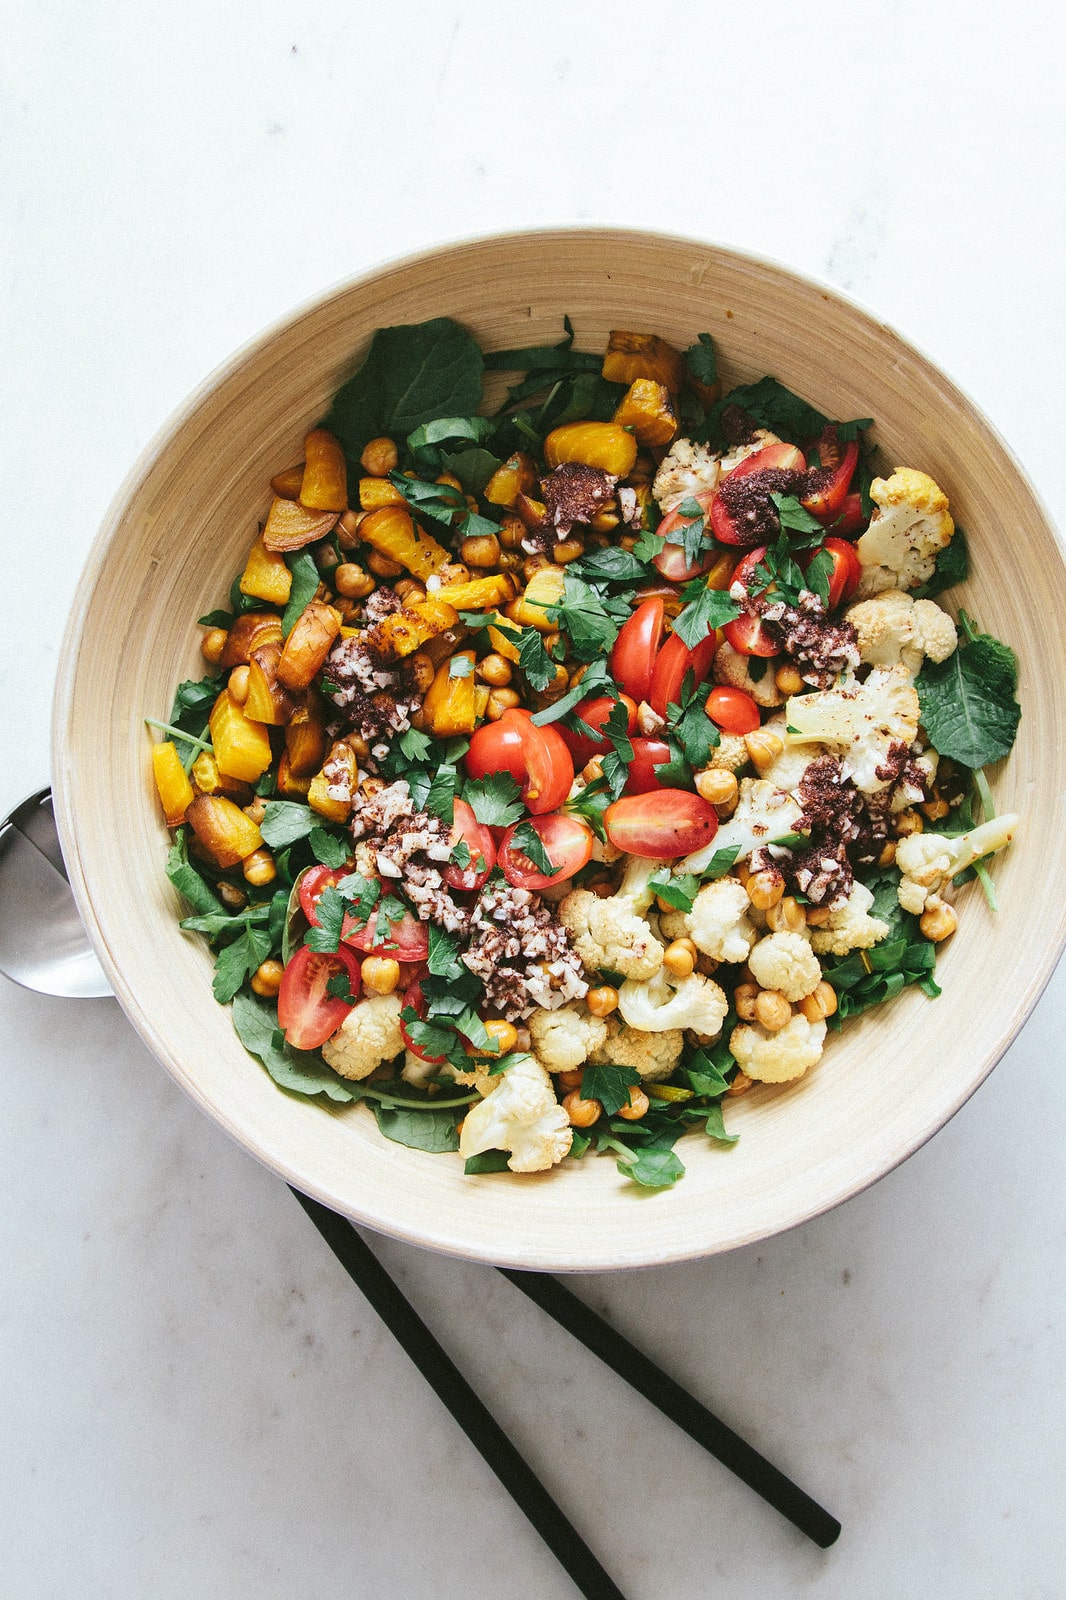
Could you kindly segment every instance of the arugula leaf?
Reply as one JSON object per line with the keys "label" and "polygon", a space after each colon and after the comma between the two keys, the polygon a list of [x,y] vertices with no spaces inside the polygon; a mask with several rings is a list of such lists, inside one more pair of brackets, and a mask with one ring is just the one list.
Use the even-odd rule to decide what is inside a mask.
{"label": "arugula leaf", "polygon": [[292,575],[290,595],[282,617],[282,634],[286,639],[298,618],[317,591],[320,580],[320,573],[310,552],[302,550],[285,558]]}
{"label": "arugula leaf", "polygon": [[507,1170],[510,1157],[508,1152],[500,1150],[491,1149],[467,1158],[464,1167],[464,1174],[473,1175],[499,1172]]}
{"label": "arugula leaf", "polygon": [[333,953],[338,950],[343,924],[349,909],[348,903],[338,888],[328,884],[318,898],[315,909],[319,925],[309,927],[305,940],[307,947],[317,953]]}
{"label": "arugula leaf", "polygon": [[363,1097],[361,1088],[344,1080],[325,1065],[318,1052],[298,1052],[287,1044],[277,1024],[276,1005],[247,992],[241,992],[234,997],[232,1011],[234,1027],[245,1049],[261,1061],[274,1081],[287,1090],[309,1096],[324,1094],[337,1102],[350,1102]]}
{"label": "arugula leaf", "polygon": [[601,727],[601,736],[607,739],[613,747],[599,757],[604,779],[613,798],[617,798],[622,792],[628,776],[628,768],[634,757],[634,748],[628,733],[628,712],[624,703],[619,700],[613,706],[608,717]]}
{"label": "arugula leaf", "polygon": [[386,1104],[373,1099],[371,1103],[379,1130],[385,1137],[404,1146],[433,1153],[452,1152],[458,1150],[459,1144],[455,1111],[451,1109],[418,1109]]}
{"label": "arugula leaf", "polygon": [[923,584],[911,592],[914,598],[931,598],[965,581],[969,574],[969,556],[966,536],[961,528],[956,527],[954,534],[948,545],[937,551],[933,576]]}
{"label": "arugula leaf", "polygon": [[481,779],[471,779],[466,782],[463,791],[463,799],[471,806],[478,821],[488,826],[506,827],[520,819],[525,811],[520,788],[513,776],[507,772],[495,772]]}
{"label": "arugula leaf", "polygon": [[316,860],[320,863],[334,869],[342,867],[350,854],[350,847],[348,842],[332,833],[317,823],[309,833],[309,843]]}
{"label": "arugula leaf", "polygon": [[685,351],[685,363],[689,373],[697,382],[706,387],[711,387],[718,382],[718,371],[716,354],[711,334],[701,331],[696,342]]}
{"label": "arugula leaf", "polygon": [[518,647],[519,653],[519,666],[533,690],[537,692],[543,691],[555,678],[555,664],[550,657],[544,644],[542,636],[537,629],[531,627],[521,629]]}
{"label": "arugula leaf", "polygon": [[685,1172],[685,1167],[672,1148],[653,1146],[629,1154],[627,1158],[618,1160],[618,1169],[625,1176],[645,1187],[656,1189],[672,1186]]}
{"label": "arugula leaf", "polygon": [[681,874],[675,877],[667,865],[656,871],[649,881],[649,886],[655,895],[674,908],[683,912],[690,912],[701,883],[699,877],[691,874]]}
{"label": "arugula leaf", "polygon": [[1013,649],[989,635],[977,631],[964,611],[960,613],[961,636],[957,650],[942,663],[925,662],[916,683],[923,724],[934,747],[943,755],[971,768],[981,768],[1007,755],[1014,743],[1022,710],[1016,701],[1017,664]]}
{"label": "arugula leaf", "polygon": [[638,559],[634,553],[619,546],[612,545],[592,550],[571,564],[569,570],[587,581],[598,582],[619,582],[634,583],[642,581],[648,577],[648,564]]}
{"label": "arugula leaf", "polygon": [[531,818],[526,819],[518,824],[511,838],[510,847],[513,851],[518,851],[528,859],[537,871],[548,874],[555,873],[556,865],[552,860]]}
{"label": "arugula leaf", "polygon": [[383,328],[376,331],[363,364],[353,378],[340,388],[322,425],[340,440],[349,458],[356,460],[369,439],[381,435],[406,437],[421,425],[437,419],[471,416],[480,404],[483,356],[472,335],[449,318],[440,317],[418,324]]}
{"label": "arugula leaf", "polygon": [[309,835],[318,824],[317,815],[307,805],[286,801],[271,801],[266,807],[260,830],[265,843],[272,849],[277,850]]}
{"label": "arugula leaf", "polygon": [[738,1142],[739,1135],[731,1135],[725,1129],[721,1104],[717,1103],[708,1108],[705,1123],[705,1130],[709,1137],[721,1143],[732,1145]]}
{"label": "arugula leaf", "polygon": [[226,913],[222,902],[189,860],[187,850],[187,828],[183,825],[176,830],[171,848],[168,853],[165,870],[168,878],[175,888],[195,911],[203,915]]}
{"label": "arugula leaf", "polygon": [[594,1065],[586,1068],[583,1074],[581,1088],[581,1098],[598,1100],[609,1117],[630,1104],[630,1088],[641,1083],[640,1074],[633,1068],[614,1065]]}
{"label": "arugula leaf", "polygon": [[691,650],[713,631],[740,615],[742,607],[729,596],[728,590],[711,589],[701,577],[687,584],[682,593],[684,606],[674,622],[674,630]]}
{"label": "arugula leaf", "polygon": [[271,946],[270,935],[264,930],[248,926],[240,936],[221,950],[216,958],[213,991],[216,1000],[223,1004],[227,1003],[234,997],[245,981],[269,955]]}

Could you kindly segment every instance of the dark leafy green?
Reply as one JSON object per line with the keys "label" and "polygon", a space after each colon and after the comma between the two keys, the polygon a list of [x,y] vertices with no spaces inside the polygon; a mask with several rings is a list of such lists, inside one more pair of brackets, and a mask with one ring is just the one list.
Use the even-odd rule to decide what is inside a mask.
{"label": "dark leafy green", "polygon": [[172,884],[195,911],[201,915],[220,914],[225,915],[225,909],[217,894],[189,861],[187,846],[187,829],[183,826],[177,829],[167,858],[166,873]]}
{"label": "dark leafy green", "polygon": [[261,1061],[274,1081],[286,1090],[308,1096],[323,1094],[337,1102],[349,1102],[361,1098],[361,1090],[340,1077],[324,1064],[318,1052],[298,1052],[287,1044],[277,1022],[276,1005],[249,992],[240,992],[233,999],[233,1020],[235,1029],[244,1047]]}
{"label": "dark leafy green", "polygon": [[484,359],[474,337],[452,320],[441,316],[419,324],[378,329],[359,372],[339,389],[323,423],[341,442],[349,458],[357,459],[368,441],[377,436],[404,437],[434,419],[472,416],[480,404]]}
{"label": "dark leafy green", "polygon": [[280,849],[310,834],[318,825],[318,816],[307,806],[296,802],[272,801],[267,806],[260,828],[265,843],[273,850]]}
{"label": "dark leafy green", "polygon": [[458,1151],[459,1143],[455,1110],[447,1108],[433,1109],[390,1105],[374,1100],[371,1103],[380,1133],[390,1140],[408,1147],[434,1153]]}
{"label": "dark leafy green", "polygon": [[936,553],[934,575],[913,592],[914,598],[931,598],[965,581],[969,574],[969,557],[967,540],[963,530],[957,527],[949,544]]}
{"label": "dark leafy green", "polygon": [[1008,754],[1013,745],[1022,711],[1016,700],[1017,661],[1011,648],[987,634],[978,632],[964,611],[960,613],[961,632],[958,649],[941,664],[926,662],[916,682],[922,721],[932,743],[940,753],[970,768],[983,768]]}
{"label": "dark leafy green", "polygon": [[519,820],[525,810],[519,785],[511,774],[505,771],[488,774],[485,778],[467,780],[463,790],[463,799],[471,806],[478,821],[488,826],[505,827]]}
{"label": "dark leafy green", "polygon": [[586,1067],[582,1077],[581,1098],[599,1101],[608,1116],[612,1116],[630,1103],[630,1088],[640,1083],[640,1074],[634,1068],[606,1064]]}
{"label": "dark leafy green", "polygon": [[295,623],[316,592],[320,579],[319,571],[313,558],[306,549],[285,557],[293,577],[289,596],[282,618],[282,635],[287,638]]}

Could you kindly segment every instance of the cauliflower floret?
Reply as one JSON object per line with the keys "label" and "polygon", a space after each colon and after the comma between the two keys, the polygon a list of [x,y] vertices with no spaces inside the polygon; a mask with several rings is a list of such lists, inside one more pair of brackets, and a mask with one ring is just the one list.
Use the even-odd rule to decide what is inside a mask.
{"label": "cauliflower floret", "polygon": [[675,978],[663,968],[652,978],[643,982],[628,980],[619,988],[619,1013],[629,1027],[646,1032],[662,1032],[667,1030],[688,1028],[712,1038],[717,1036],[728,1011],[728,1001],[722,988],[710,978],[695,972],[683,978]]}
{"label": "cauliflower floret", "polygon": [[727,642],[723,642],[716,650],[713,663],[713,678],[716,683],[743,689],[763,708],[775,708],[781,705],[785,697],[778,688],[773,670],[768,665],[760,678],[753,677],[750,669],[753,660],[758,661],[765,658],[753,658],[739,653]]}
{"label": "cauliflower floret", "polygon": [[713,750],[709,764],[710,768],[726,769],[735,772],[745,765],[750,759],[743,735],[721,733],[718,745]]}
{"label": "cauliflower floret", "polygon": [[542,1010],[535,1011],[528,1022],[534,1050],[539,1061],[551,1072],[571,1071],[584,1063],[592,1051],[604,1042],[607,1036],[606,1020],[592,1016],[584,1007],[569,1005],[550,1012]]}
{"label": "cauliflower floret", "polygon": [[460,1155],[465,1159],[493,1148],[511,1152],[508,1167],[515,1172],[545,1171],[562,1160],[571,1148],[572,1132],[565,1109],[558,1103],[548,1071],[531,1055],[519,1055],[505,1072],[497,1075],[497,1086],[467,1113],[460,1137]]}
{"label": "cauliflower floret", "polygon": [[687,498],[716,488],[719,476],[719,456],[704,444],[698,444],[687,438],[678,438],[658,468],[652,487],[652,494],[664,513],[669,512]]}
{"label": "cauliflower floret", "polygon": [[906,910],[919,916],[939,893],[944,881],[965,870],[980,858],[1006,847],[1011,841],[1020,819],[1017,814],[1006,814],[985,822],[961,835],[950,837],[929,833],[908,834],[897,842],[896,863],[902,875],[898,888],[899,903]]}
{"label": "cauliflower floret", "polygon": [[397,994],[368,997],[355,1005],[345,1018],[336,1034],[322,1045],[322,1053],[328,1064],[341,1076],[354,1080],[365,1079],[384,1062],[392,1060],[404,1047],[399,1021],[402,1004]]}
{"label": "cauliflower floret", "polygon": [[854,949],[868,949],[887,936],[890,926],[882,920],[868,915],[874,899],[872,892],[862,883],[855,881],[845,904],[832,912],[825,923],[810,930],[811,945],[817,953],[844,956]]}
{"label": "cauliflower floret", "polygon": [[777,1083],[799,1078],[821,1058],[827,1026],[824,1020],[812,1023],[800,1013],[796,1013],[781,1031],[767,1032],[759,1023],[739,1024],[730,1035],[729,1046],[741,1070],[750,1078],[765,1082]]}
{"label": "cauliflower floret", "polygon": [[568,894],[557,908],[558,919],[570,934],[574,948],[584,965],[591,970],[607,969],[638,980],[651,977],[662,965],[663,947],[655,937],[643,914],[651,906],[653,894],[648,882],[662,861],[630,856],[619,889],[612,897],[599,898],[587,890],[577,889]]}
{"label": "cauliflower floret", "polygon": [[912,589],[928,581],[934,573],[936,553],[949,544],[955,530],[946,495],[927,474],[910,468],[896,468],[890,479],[874,479],[869,492],[876,508],[869,526],[855,546],[863,569],[859,590],[860,599],[887,589]]}
{"label": "cauliflower floret", "polygon": [[894,743],[910,746],[916,736],[920,717],[918,695],[904,666],[874,668],[863,684],[846,678],[830,689],[789,698],[786,708],[787,723],[793,731],[788,737],[797,744],[815,740],[840,749],[845,773],[851,776],[857,788],[870,795],[884,789],[891,778],[878,773],[887,766]]}
{"label": "cauliflower floret", "polygon": [[778,789],[769,779],[740,779],[738,803],[732,817],[719,828],[713,840],[683,860],[675,871],[702,875],[718,850],[736,849],[736,861],[743,861],[756,849],[790,833],[802,814],[801,806],[789,792]]}
{"label": "cauliflower floret", "polygon": [[691,910],[684,918],[687,933],[699,950],[715,960],[735,964],[745,963],[757,933],[748,918],[750,903],[746,888],[735,878],[725,877],[700,888]]}
{"label": "cauliflower floret", "polygon": [[751,440],[744,444],[733,446],[721,459],[721,476],[727,476],[744,459],[771,445],[782,442],[778,436],[768,429],[757,429]]}
{"label": "cauliflower floret", "polygon": [[781,931],[772,933],[758,941],[750,952],[747,963],[757,983],[763,988],[779,991],[790,1002],[798,1002],[813,992],[821,980],[821,966],[807,938],[796,932]]}
{"label": "cauliflower floret", "polygon": [[924,656],[935,662],[945,661],[957,647],[957,631],[953,619],[931,600],[917,600],[899,589],[887,589],[849,608],[844,619],[856,628],[861,662],[876,666],[903,665],[913,679],[920,672]]}
{"label": "cauliflower floret", "polygon": [[608,1039],[589,1058],[590,1064],[610,1064],[632,1068],[640,1073],[642,1080],[651,1082],[666,1079],[673,1073],[684,1047],[684,1035],[680,1028],[672,1028],[662,1032],[649,1032],[622,1027],[611,1018]]}
{"label": "cauliflower floret", "polygon": [[440,1064],[425,1061],[408,1048],[405,1053],[401,1076],[403,1080],[419,1088],[423,1088],[436,1077],[440,1070]]}

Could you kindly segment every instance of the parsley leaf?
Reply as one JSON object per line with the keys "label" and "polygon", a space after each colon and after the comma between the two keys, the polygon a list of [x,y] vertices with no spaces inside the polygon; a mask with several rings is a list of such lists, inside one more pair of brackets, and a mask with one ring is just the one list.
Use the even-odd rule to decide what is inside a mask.
{"label": "parsley leaf", "polygon": [[513,776],[507,772],[495,772],[481,779],[468,779],[463,790],[463,798],[471,807],[478,821],[485,825],[506,827],[520,819],[525,811],[520,788]]}
{"label": "parsley leaf", "polygon": [[347,903],[356,920],[361,923],[366,923],[381,894],[381,882],[377,879],[368,879],[358,872],[354,872],[341,879],[336,886],[338,892]]}
{"label": "parsley leaf", "polygon": [[438,768],[421,803],[425,810],[438,817],[446,824],[450,826],[454,819],[454,805],[457,777],[457,769],[455,765],[445,761]]}
{"label": "parsley leaf", "polygon": [[740,615],[741,607],[729,595],[728,591],[710,588],[701,577],[687,584],[681,594],[685,605],[674,622],[674,631],[691,650],[713,631]]}
{"label": "parsley leaf", "polygon": [[536,628],[522,628],[518,644],[519,658],[519,666],[533,690],[537,692],[543,691],[554,680],[556,671],[555,664],[551,659],[544,644],[542,636]]}
{"label": "parsley leaf", "polygon": [[714,880],[726,876],[739,856],[741,847],[723,847],[714,852],[702,875],[705,880]]}
{"label": "parsley leaf", "polygon": [[321,578],[318,568],[309,551],[302,550],[285,558],[292,575],[290,595],[282,617],[282,634],[287,638],[298,618],[317,591]]}
{"label": "parsley leaf", "polygon": [[271,801],[266,807],[260,829],[264,841],[273,850],[280,849],[309,835],[318,823],[317,815],[307,805],[285,801]]}
{"label": "parsley leaf", "polygon": [[617,695],[618,691],[605,661],[593,661],[580,681],[556,702],[533,715],[532,720],[535,726],[543,726],[560,719],[571,712],[583,700],[589,697],[596,690]]}
{"label": "parsley leaf", "polygon": [[576,795],[564,802],[565,811],[586,821],[600,840],[605,840],[606,834],[603,819],[603,814],[613,798],[609,786],[602,777],[588,784]]}
{"label": "parsley leaf", "polygon": [[667,728],[678,740],[685,756],[693,768],[702,768],[710,761],[712,751],[720,744],[720,732],[705,710],[707,691],[706,684],[697,684],[690,668],[682,685],[680,705],[672,702],[667,705]]}
{"label": "parsley leaf", "polygon": [[465,871],[470,865],[473,858],[470,848],[465,839],[460,838],[452,848],[448,858],[449,864],[455,865],[461,871]]}
{"label": "parsley leaf", "polygon": [[601,735],[610,741],[612,748],[599,757],[605,781],[613,798],[617,798],[624,788],[628,773],[628,768],[634,757],[634,749],[628,734],[628,711],[623,701],[617,701],[612,707],[611,712],[601,728]]}
{"label": "parsley leaf", "polygon": [[519,823],[511,837],[509,849],[520,853],[527,858],[538,872],[549,874],[555,873],[556,865],[552,860],[540,836],[532,819],[526,819]]}
{"label": "parsley leaf", "polygon": [[328,884],[318,898],[315,909],[319,924],[309,928],[305,940],[307,947],[317,953],[332,953],[337,951],[348,906],[347,902],[337,887]]}
{"label": "parsley leaf", "polygon": [[342,867],[350,854],[350,847],[348,842],[319,825],[315,825],[310,831],[309,842],[312,852],[318,862],[334,869]]}
{"label": "parsley leaf", "polygon": [[466,970],[458,960],[459,946],[458,940],[431,922],[428,928],[429,941],[428,964],[430,974],[443,979],[454,981],[462,977]]}
{"label": "parsley leaf", "polygon": [[685,363],[689,373],[697,382],[706,387],[711,387],[719,381],[716,353],[711,335],[702,331],[698,336],[698,341],[685,351]]}
{"label": "parsley leaf", "polygon": [[619,546],[610,546],[592,550],[571,564],[569,570],[581,578],[593,582],[616,582],[637,583],[649,577],[647,563],[637,558],[636,554]]}
{"label": "parsley leaf", "polygon": [[650,879],[649,886],[655,895],[674,908],[683,912],[690,912],[701,883],[699,877],[691,874],[672,875],[669,866],[657,870]]}
{"label": "parsley leaf", "polygon": [[640,1074],[633,1068],[614,1065],[587,1066],[583,1074],[581,1086],[581,1098],[598,1100],[609,1117],[630,1104],[630,1087],[641,1083]]}
{"label": "parsley leaf", "polygon": [[804,508],[795,496],[772,493],[770,497],[776,509],[782,531],[790,531],[806,534],[815,533],[820,539],[824,532],[822,525],[811,513]]}
{"label": "parsley leaf", "polygon": [[954,534],[948,545],[937,551],[933,576],[919,587],[912,591],[913,599],[930,598],[966,580],[969,573],[969,558],[966,537],[961,528],[956,527]]}
{"label": "parsley leaf", "polygon": [[964,611],[960,613],[961,634],[957,650],[941,664],[926,661],[916,682],[923,724],[934,747],[942,754],[970,768],[981,768],[1005,756],[1013,746],[1021,714],[1015,695],[1017,684],[1017,664],[1013,649],[990,636],[977,631]]}
{"label": "parsley leaf", "polygon": [[630,608],[628,601],[619,597],[608,597],[568,570],[565,578],[563,595],[557,604],[546,607],[546,614],[556,627],[570,638],[574,655],[580,662],[593,662],[606,656],[615,642],[622,622],[628,619]]}

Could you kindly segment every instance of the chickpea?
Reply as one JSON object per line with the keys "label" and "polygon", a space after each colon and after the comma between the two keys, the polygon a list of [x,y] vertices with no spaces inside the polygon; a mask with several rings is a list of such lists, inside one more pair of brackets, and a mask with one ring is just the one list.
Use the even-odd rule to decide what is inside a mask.
{"label": "chickpea", "polygon": [[836,992],[828,982],[821,980],[814,991],[799,1002],[799,1010],[809,1022],[814,1023],[828,1018],[836,1012],[838,1005]]}
{"label": "chickpea", "polygon": [[687,977],[694,971],[696,959],[694,949],[688,948],[692,941],[675,940],[666,947],[663,958],[663,965],[670,974],[679,978]]}
{"label": "chickpea", "polygon": [[482,569],[494,567],[499,560],[501,553],[500,541],[495,534],[468,537],[463,540],[460,549],[462,560],[469,567]]}
{"label": "chickpea", "polygon": [[242,808],[245,815],[258,825],[263,821],[265,815],[267,803],[265,797],[256,796],[248,805]]}
{"label": "chickpea", "polygon": [[584,1069],[579,1067],[561,1072],[556,1075],[556,1081],[559,1087],[568,1092],[580,1089],[584,1074]]}
{"label": "chickpea", "polygon": [[596,897],[606,899],[611,897],[615,891],[615,887],[610,880],[599,880],[595,883],[586,885]]}
{"label": "chickpea", "polygon": [[360,463],[367,475],[384,478],[398,467],[399,455],[397,446],[392,439],[382,436],[370,440],[360,455]]}
{"label": "chickpea", "polygon": [[890,839],[885,842],[878,859],[878,866],[883,868],[891,865],[895,862],[896,848],[896,840]]}
{"label": "chickpea", "polygon": [[377,588],[373,578],[357,563],[343,562],[335,568],[332,581],[337,594],[347,599],[357,600],[366,598]]}
{"label": "chickpea", "polygon": [[231,670],[227,682],[228,691],[231,697],[237,704],[242,706],[246,703],[248,695],[250,670],[248,665],[239,665]]}
{"label": "chickpea", "polygon": [[493,1055],[499,1057],[507,1054],[515,1049],[517,1041],[517,1030],[514,1025],[503,1019],[489,1019],[483,1024],[490,1040],[495,1041],[496,1048],[476,1051],[477,1055]]}
{"label": "chickpea", "polygon": [[242,863],[242,870],[246,881],[256,887],[266,886],[276,878],[276,868],[272,853],[265,847],[251,853]]}
{"label": "chickpea", "polygon": [[406,577],[397,581],[393,586],[394,591],[399,599],[408,604],[413,600],[423,600],[426,596],[426,591],[424,585],[414,578]]}
{"label": "chickpea", "polygon": [[798,670],[792,664],[784,664],[777,669],[774,676],[777,689],[783,694],[791,696],[800,693],[805,687],[804,680]]}
{"label": "chickpea", "polygon": [[924,821],[920,813],[912,809],[907,809],[899,813],[894,822],[894,830],[897,837],[903,837],[924,831]]}
{"label": "chickpea", "polygon": [[359,541],[358,530],[362,519],[366,513],[349,509],[342,514],[338,522],[336,529],[337,542],[340,549],[345,552],[351,551]]}
{"label": "chickpea", "polygon": [[497,538],[505,551],[515,551],[519,550],[526,531],[522,522],[514,513],[508,513],[502,519],[501,530]]}
{"label": "chickpea", "polygon": [[213,665],[217,664],[225,648],[228,637],[227,630],[219,628],[211,628],[204,634],[201,644],[201,652],[205,660]]}
{"label": "chickpea", "polygon": [[338,597],[333,601],[333,608],[339,617],[343,626],[352,626],[358,614],[358,607],[356,602],[348,598]]}
{"label": "chickpea", "polygon": [[738,797],[738,781],[734,773],[728,769],[712,767],[696,774],[695,779],[696,790],[701,797],[717,807],[726,807],[735,808]]}
{"label": "chickpea", "polygon": [[938,821],[947,816],[951,808],[946,800],[937,795],[929,801],[922,804],[920,810],[925,817],[932,821]]}
{"label": "chickpea", "polygon": [[516,1025],[516,1042],[515,1049],[522,1051],[529,1051],[532,1046],[532,1040],[530,1031],[528,1027],[520,1024]]}
{"label": "chickpea", "polygon": [[633,534],[627,534],[620,537],[618,541],[620,547],[628,551],[633,551],[638,541],[638,536]]}
{"label": "chickpea", "polygon": [[508,688],[501,688],[490,691],[487,708],[487,717],[489,721],[499,720],[504,714],[506,710],[514,708],[520,704],[520,697],[516,690]]}
{"label": "chickpea", "polygon": [[585,546],[583,540],[577,537],[571,537],[556,545],[552,553],[552,559],[556,564],[565,565],[577,559],[584,554]]}
{"label": "chickpea", "polygon": [[580,1128],[592,1127],[602,1114],[602,1104],[594,1099],[585,1100],[577,1089],[565,1095],[562,1104],[571,1125]]}
{"label": "chickpea", "polygon": [[282,965],[278,960],[270,959],[261,964],[251,978],[251,987],[255,993],[266,998],[273,998],[278,994],[284,970]]}
{"label": "chickpea", "polygon": [[432,683],[435,676],[435,669],[432,659],[425,652],[419,651],[409,658],[416,689],[419,694],[425,694]]}
{"label": "chickpea", "polygon": [[[618,1008],[619,998],[617,989],[610,985],[602,985],[589,990],[586,996],[586,1007],[593,1016],[602,1018],[608,1016]],[[608,884],[608,890],[612,887]]]}
{"label": "chickpea", "polygon": [[807,927],[820,927],[825,925],[832,914],[831,908],[824,906],[809,906],[804,909]]}
{"label": "chickpea", "polygon": [[765,729],[760,729],[744,736],[744,741],[751,761],[757,772],[764,774],[784,751],[784,741],[777,735]]}
{"label": "chickpea", "polygon": [[224,904],[232,910],[241,910],[248,904],[248,896],[241,888],[222,880],[217,885],[217,891]]}
{"label": "chickpea", "polygon": [[749,879],[746,889],[754,909],[767,911],[782,899],[784,891],[784,883],[782,875],[776,870],[770,869],[754,873]]}
{"label": "chickpea", "polygon": [[452,562],[444,565],[441,569],[439,574],[442,587],[470,582],[471,575],[469,569],[465,564],[458,562]]}
{"label": "chickpea", "polygon": [[804,907],[792,896],[785,896],[776,904],[767,909],[767,924],[772,932],[800,932],[806,925],[806,915]]}
{"label": "chickpea", "polygon": [[930,906],[924,911],[919,920],[919,926],[922,933],[931,942],[938,943],[947,939],[956,931],[958,923],[957,914],[952,906],[941,901]]}
{"label": "chickpea", "polygon": [[399,577],[403,570],[403,565],[373,549],[367,559],[367,567],[376,577],[386,580],[390,580]]}
{"label": "chickpea", "polygon": [[765,1029],[770,1032],[780,1031],[790,1021],[792,1014],[791,1006],[785,997],[776,990],[762,990],[756,997],[754,1004],[755,1020]]}
{"label": "chickpea", "polygon": [[476,676],[492,688],[499,689],[509,685],[513,676],[511,663],[498,653],[491,653],[483,658],[476,666]]}
{"label": "chickpea", "polygon": [[371,994],[386,995],[394,992],[400,981],[400,965],[394,958],[369,955],[364,957],[361,968],[362,984]]}
{"label": "chickpea", "polygon": [[358,760],[365,760],[369,754],[369,747],[366,740],[361,736],[355,733],[346,735],[345,741]]}
{"label": "chickpea", "polygon": [[316,564],[327,578],[340,562],[340,558],[332,543],[322,543],[315,548],[314,557]]}
{"label": "chickpea", "polygon": [[719,960],[708,955],[702,951],[697,955],[696,970],[701,974],[707,976],[713,976],[721,964]]}
{"label": "chickpea", "polygon": [[636,1121],[641,1119],[649,1109],[650,1103],[649,1096],[638,1086],[634,1085],[629,1087],[629,1104],[620,1108],[618,1112],[619,1117],[627,1121]]}
{"label": "chickpea", "polygon": [[742,983],[737,985],[734,994],[734,1003],[738,1018],[742,1021],[749,1022],[754,1021],[756,1017],[756,1002],[759,992],[758,986],[753,983]]}
{"label": "chickpea", "polygon": [[750,1089],[753,1081],[739,1069],[726,1092],[727,1097],[736,1097],[742,1095]]}

